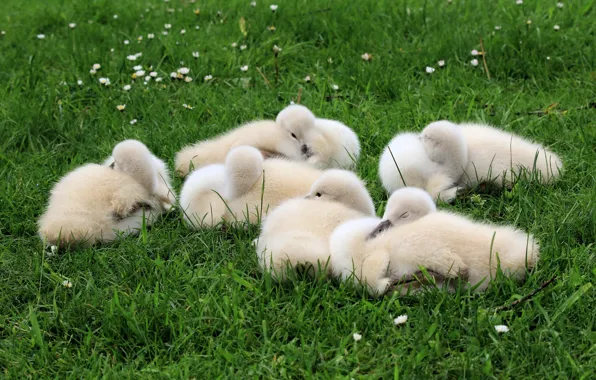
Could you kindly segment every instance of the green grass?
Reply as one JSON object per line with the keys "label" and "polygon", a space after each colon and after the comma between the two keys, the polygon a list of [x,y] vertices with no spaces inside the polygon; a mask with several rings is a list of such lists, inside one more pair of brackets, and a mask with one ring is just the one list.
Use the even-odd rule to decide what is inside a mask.
{"label": "green grass", "polygon": [[[595,1],[567,1],[561,10],[551,1],[527,0],[519,7],[514,0],[452,1],[280,1],[276,14],[269,10],[270,1],[228,0],[221,2],[158,1],[60,0],[37,1],[3,0],[0,27],[0,109],[0,369],[6,377],[147,377],[384,378],[594,378],[596,374],[595,292],[596,182],[596,100]],[[50,189],[61,176],[85,162],[101,162],[120,139],[138,138],[172,167],[174,155],[183,145],[215,135],[252,119],[273,117],[302,91],[301,101],[320,116],[342,120],[358,132],[364,150],[357,171],[366,181],[381,214],[387,197],[377,178],[377,162],[384,145],[399,131],[422,129],[429,122],[442,118],[488,122],[548,145],[565,160],[565,174],[551,187],[520,180],[513,190],[463,199],[446,208],[483,221],[512,224],[535,234],[543,248],[539,264],[522,284],[499,278],[484,294],[430,290],[418,296],[374,298],[332,281],[301,278],[281,286],[259,271],[252,242],[259,228],[190,232],[175,212],[164,217],[145,234],[110,245],[48,256],[36,234],[36,221],[45,207]],[[128,93],[122,90],[137,64],[153,67],[164,79],[162,83],[136,81]],[[554,283],[525,303],[506,311],[495,311],[532,291],[556,274]],[[491,79],[487,78],[481,59],[477,68],[470,64],[472,48],[479,50],[482,36]],[[169,80],[169,74],[183,64],[191,69],[192,84]],[[399,314],[409,315],[407,324],[396,328],[391,321]],[[276,74],[272,45],[281,46]],[[497,335],[495,324],[508,324],[510,332]],[[94,77],[88,73],[94,62],[103,66]],[[98,77],[110,77],[111,87],[100,86]],[[243,16],[248,32],[244,40],[239,24]],[[136,62],[127,61],[126,55],[143,52]],[[365,51],[374,55],[369,63],[359,58]],[[161,35],[166,23],[173,24],[167,36]],[[362,333],[362,341],[353,342],[354,332]],[[437,69],[432,75],[425,73],[426,65]],[[125,112],[116,111],[117,104],[126,104]],[[229,46],[247,44],[246,51]],[[73,288],[61,285],[67,277]],[[191,10],[201,7],[198,18]]]}

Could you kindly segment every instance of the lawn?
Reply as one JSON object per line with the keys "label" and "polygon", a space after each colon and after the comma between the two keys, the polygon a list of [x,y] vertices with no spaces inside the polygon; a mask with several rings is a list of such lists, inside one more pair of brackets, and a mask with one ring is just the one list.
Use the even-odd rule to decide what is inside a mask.
{"label": "lawn", "polygon": [[[6,377],[73,378],[198,378],[230,377],[247,378],[594,378],[596,374],[596,245],[596,27],[595,0],[565,1],[562,8],[554,1],[524,0],[466,1],[314,0],[278,1],[275,13],[269,1],[215,1],[3,0],[0,22],[0,370]],[[271,118],[292,101],[307,105],[318,116],[342,120],[359,134],[363,152],[356,171],[365,179],[381,216],[387,198],[377,177],[378,158],[385,144],[399,131],[419,130],[435,119],[486,122],[546,144],[564,159],[564,175],[552,187],[521,180],[510,191],[481,191],[442,207],[482,221],[511,224],[535,234],[541,245],[541,260],[521,285],[501,277],[481,295],[462,288],[454,294],[435,288],[416,296],[387,295],[381,300],[333,281],[301,277],[281,286],[259,270],[252,242],[259,227],[193,232],[186,228],[179,212],[171,212],[138,237],[121,240],[115,244],[52,254],[36,236],[36,220],[44,210],[51,188],[62,175],[86,162],[102,162],[117,142],[129,138],[139,139],[172,167],[175,153],[183,146],[258,118]],[[191,82],[170,79],[170,72],[189,67]],[[525,302],[511,305],[555,276],[555,280]],[[394,326],[397,315],[408,315],[406,324]],[[132,82],[136,64],[146,71]],[[508,325],[508,333],[497,333],[495,325]],[[183,181],[176,177],[174,185],[178,192]],[[110,86],[101,84],[99,78],[109,78]],[[158,76],[143,80],[153,70]],[[282,49],[275,58],[274,45]]]}

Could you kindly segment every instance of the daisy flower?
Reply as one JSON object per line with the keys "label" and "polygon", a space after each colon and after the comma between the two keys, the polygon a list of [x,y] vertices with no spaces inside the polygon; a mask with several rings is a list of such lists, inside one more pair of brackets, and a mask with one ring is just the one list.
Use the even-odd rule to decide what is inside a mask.
{"label": "daisy flower", "polygon": [[240,70],[244,72],[248,71],[249,66],[247,65],[243,65],[245,66],[241,66],[240,69]]}
{"label": "daisy flower", "polygon": [[126,107],[126,105],[124,104],[120,105],[117,105],[116,107],[118,111],[124,111]]}
{"label": "daisy flower", "polygon": [[113,17],[113,19],[118,19],[118,15],[116,14],[114,14]]}
{"label": "daisy flower", "polygon": [[444,67],[445,65],[445,61],[443,60],[439,60],[437,63],[439,67]]}
{"label": "daisy flower", "polygon": [[362,60],[366,61],[370,61],[372,59],[372,55],[368,53],[365,53],[361,55]]}
{"label": "daisy flower", "polygon": [[556,31],[559,31],[560,30],[560,26],[558,25],[554,25],[553,29]]}
{"label": "daisy flower", "polygon": [[253,1],[249,4],[253,7],[256,7],[257,4],[256,1]]}
{"label": "daisy flower", "polygon": [[494,327],[497,333],[505,333],[509,332],[509,330],[508,326],[504,325],[495,325]]}
{"label": "daisy flower", "polygon": [[131,89],[131,85],[127,84],[128,85],[124,85],[123,88],[124,91],[129,91]]}
{"label": "daisy flower", "polygon": [[194,11],[193,11],[195,15],[199,15],[200,13],[200,9],[196,8],[198,9],[194,9]]}
{"label": "daisy flower", "polygon": [[147,82],[148,82],[152,79],[151,76],[147,75],[149,76],[145,76],[144,81]]}
{"label": "daisy flower", "polygon": [[189,73],[191,69],[184,67],[177,69],[177,72],[183,75],[185,75]]}
{"label": "daisy flower", "polygon": [[522,5],[523,4],[523,0],[516,0],[516,4],[518,5]]}
{"label": "daisy flower", "polygon": [[154,80],[157,82],[161,82],[163,79],[160,77],[159,77]]}
{"label": "daisy flower", "polygon": [[436,70],[433,67],[427,66],[425,70],[427,72],[425,73],[431,74]]}
{"label": "daisy flower", "polygon": [[362,335],[357,333],[353,333],[353,338],[355,342],[357,342],[361,340],[362,339]]}
{"label": "daisy flower", "polygon": [[559,8],[563,8],[564,7],[564,3],[561,2],[557,2],[556,6]]}
{"label": "daisy flower", "polygon": [[213,76],[211,75],[207,75],[204,77],[204,80],[205,82],[209,81],[213,79]]}
{"label": "daisy flower", "polygon": [[127,59],[131,61],[135,61],[137,59],[137,55],[129,55],[128,54]]}
{"label": "daisy flower", "polygon": [[137,123],[137,119],[132,119],[130,122],[131,125],[133,125]]}
{"label": "daisy flower", "polygon": [[67,288],[72,288],[73,285],[71,281],[67,280],[64,280],[62,283],[63,286]]}
{"label": "daisy flower", "polygon": [[164,24],[164,28],[167,29],[171,29],[172,25],[170,24]]}
{"label": "daisy flower", "polygon": [[109,78],[105,78],[101,77],[103,78],[99,78],[99,83],[104,85],[107,86],[111,84],[109,83],[111,83]]}
{"label": "daisy flower", "polygon": [[183,28],[180,32],[180,34],[185,34],[186,32],[185,28],[184,30]]}
{"label": "daisy flower", "polygon": [[339,90],[339,86],[335,84],[334,83],[331,87],[334,91],[338,91]]}
{"label": "daisy flower", "polygon": [[305,82],[310,82],[311,80],[311,78],[308,74],[304,79]]}
{"label": "daisy flower", "polygon": [[52,245],[50,248],[51,254],[54,255],[58,252],[58,247],[56,245]]}
{"label": "daisy flower", "polygon": [[470,62],[472,66],[477,66],[479,63],[480,62],[476,59],[472,59]]}
{"label": "daisy flower", "polygon": [[241,45],[240,48],[240,50],[245,50],[247,47],[247,45]]}
{"label": "daisy flower", "polygon": [[232,43],[231,46],[232,48],[236,48],[238,46],[236,42]]}
{"label": "daisy flower", "polygon": [[145,71],[143,70],[137,70],[135,73],[135,74],[137,77],[141,77],[145,75]]}
{"label": "daisy flower", "polygon": [[501,31],[502,27],[498,25],[496,27],[495,25],[495,30],[499,31],[500,29]]}
{"label": "daisy flower", "polygon": [[164,35],[164,36],[168,35],[168,31],[162,31],[162,35]]}
{"label": "daisy flower", "polygon": [[394,325],[399,325],[404,324],[407,322],[408,318],[408,316],[406,315],[401,315],[394,319]]}
{"label": "daisy flower", "polygon": [[274,12],[278,9],[278,5],[274,4],[272,4],[271,6],[270,4],[270,9]]}
{"label": "daisy flower", "polygon": [[196,52],[192,52],[192,56],[195,58],[199,58],[199,53],[198,51]]}
{"label": "daisy flower", "polygon": [[190,77],[188,76],[184,78],[184,81],[188,83],[192,82],[193,79]]}
{"label": "daisy flower", "polygon": [[474,50],[471,51],[471,55],[473,56],[477,56],[479,53],[478,51],[474,49]]}
{"label": "daisy flower", "polygon": [[122,42],[126,45],[128,45],[130,43],[129,40],[125,40]]}
{"label": "daisy flower", "polygon": [[77,84],[80,86],[84,85],[83,84],[83,81],[81,80],[77,80]]}
{"label": "daisy flower", "polygon": [[278,53],[282,51],[282,50],[279,46],[275,45],[274,45],[272,49],[274,53]]}
{"label": "daisy flower", "polygon": [[187,104],[183,104],[183,107],[187,109],[192,110],[193,108],[192,106]]}
{"label": "daisy flower", "polygon": [[76,23],[70,23],[68,24],[69,28],[74,29],[76,27]]}
{"label": "daisy flower", "polygon": [[152,33],[149,33],[147,36],[148,39],[152,39],[156,36]]}
{"label": "daisy flower", "polygon": [[37,37],[39,39],[45,39],[45,34],[38,34]]}
{"label": "daisy flower", "polygon": [[272,25],[268,27],[268,30],[272,32],[276,30],[276,27]]}
{"label": "daisy flower", "polygon": [[158,73],[154,71],[153,71],[149,73],[150,77],[154,77],[153,78],[157,77]]}

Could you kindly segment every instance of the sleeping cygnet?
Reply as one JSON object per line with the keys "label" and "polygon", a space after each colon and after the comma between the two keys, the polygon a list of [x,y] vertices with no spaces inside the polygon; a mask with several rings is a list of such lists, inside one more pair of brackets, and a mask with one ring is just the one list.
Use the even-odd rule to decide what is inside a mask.
{"label": "sleeping cygnet", "polygon": [[308,133],[306,137],[307,144],[310,148],[310,152],[311,156],[307,159],[307,163],[321,169],[337,168],[342,169],[354,169],[360,154],[360,144],[357,136],[352,129],[339,121],[317,118],[315,122],[315,128]]}
{"label": "sleeping cygnet", "polygon": [[301,265],[307,266],[310,273],[316,273],[321,269],[330,270],[327,266],[330,254],[329,247],[329,237],[337,226],[347,221],[374,215],[374,206],[364,184],[354,173],[341,170],[331,170],[325,172],[313,185],[306,197],[293,199],[285,202],[271,212],[264,221],[256,246],[256,250],[261,268],[266,271],[271,271],[273,277],[279,280],[284,280],[289,272]]}
{"label": "sleeping cygnet", "polygon": [[526,269],[535,266],[539,255],[539,247],[532,236],[511,227],[477,223],[461,216],[442,211],[430,212],[416,220],[403,223],[401,216],[408,206],[394,199],[401,197],[400,191],[396,191],[390,198],[383,220],[361,219],[346,223],[337,228],[330,239],[331,265],[336,276],[348,278],[352,275],[356,284],[366,285],[372,295],[382,295],[398,284],[409,285],[416,279],[423,278],[419,267],[426,268],[439,284],[458,277],[476,287],[476,291],[483,291],[496,275],[498,268],[506,275],[518,280],[524,279]]}
{"label": "sleeping cygnet", "polygon": [[193,169],[198,169],[211,164],[223,164],[231,149],[244,145],[254,147],[260,150],[263,156],[282,156],[294,161],[306,161],[310,156],[311,148],[305,140],[306,135],[315,128],[315,117],[309,109],[300,105],[290,105],[281,111],[275,120],[263,120],[250,122],[231,131],[209,140],[202,141],[184,148],[177,153],[175,163],[177,172],[184,177]]}
{"label": "sleeping cygnet", "polygon": [[272,210],[284,201],[305,194],[322,172],[304,163],[295,162],[280,158],[264,159],[258,149],[248,146],[241,146],[230,151],[224,165],[211,165],[195,171],[188,177],[181,191],[180,204],[184,212],[188,226],[193,229],[211,227],[225,220],[229,222],[238,221],[247,221],[252,224],[257,223]]}
{"label": "sleeping cygnet", "polygon": [[[423,189],[434,199],[438,198],[446,202],[453,200],[456,196],[458,188],[457,183],[463,172],[463,167],[467,161],[467,152],[464,145],[459,149],[451,149],[450,161],[445,160],[438,154],[432,156],[427,153],[426,145],[420,135],[413,133],[402,133],[393,138],[382,153],[379,164],[379,175],[384,187],[390,194],[397,190],[407,186]],[[453,137],[459,136],[458,130],[454,129]]]}
{"label": "sleeping cygnet", "polygon": [[[62,178],[52,189],[47,209],[38,222],[40,237],[49,245],[92,245],[96,243],[113,241],[120,235],[136,234],[143,224],[148,226],[162,213],[171,206],[169,191],[165,193],[159,181],[163,179],[168,184],[167,171],[156,163],[155,158],[144,144],[134,140],[128,140],[118,144],[114,149],[112,157],[103,165],[89,164],[79,167]],[[172,192],[171,197],[175,199]]]}

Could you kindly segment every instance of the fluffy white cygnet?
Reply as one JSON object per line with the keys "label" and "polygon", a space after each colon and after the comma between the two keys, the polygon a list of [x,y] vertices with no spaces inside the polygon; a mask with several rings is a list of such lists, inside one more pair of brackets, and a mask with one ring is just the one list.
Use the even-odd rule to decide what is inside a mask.
{"label": "fluffy white cygnet", "polygon": [[352,129],[339,121],[317,118],[315,122],[315,127],[306,137],[307,144],[311,149],[310,154],[313,154],[306,160],[310,164],[321,169],[337,168],[342,169],[354,169],[360,154],[360,144],[357,136]]}
{"label": "fluffy white cygnet", "polygon": [[228,155],[225,165],[211,165],[193,172],[188,178],[181,191],[180,204],[184,212],[187,223],[191,228],[211,227],[223,220],[230,222],[238,221],[243,222],[256,223],[284,201],[299,196],[304,196],[323,172],[305,164],[278,158],[265,160],[258,149],[247,145],[233,149]]}
{"label": "fluffy white cygnet", "polygon": [[[128,140],[120,143],[114,148],[112,157],[103,165],[89,164],[79,167],[62,178],[52,189],[48,206],[38,222],[40,237],[49,245],[90,245],[101,242],[109,242],[114,240],[120,235],[136,234],[143,224],[150,225],[156,217],[170,207],[175,196],[170,190],[164,191],[170,185],[167,172],[150,152],[145,145],[135,140]],[[161,186],[160,181],[166,183]]]}
{"label": "fluffy white cygnet", "polygon": [[286,278],[287,270],[293,270],[299,265],[307,265],[315,274],[321,269],[330,270],[327,266],[330,254],[329,247],[329,237],[335,228],[342,223],[355,219],[374,215],[374,207],[363,182],[351,172],[336,170],[331,170],[324,173],[319,180],[314,183],[306,198],[297,198],[285,202],[271,212],[263,223],[261,233],[257,240],[256,249],[260,265],[263,270],[271,271],[274,278],[281,280]]}
{"label": "fluffy white cygnet", "polygon": [[[334,275],[345,279],[352,275],[356,284],[365,284],[371,294],[380,295],[391,289],[394,285],[421,275],[420,266],[427,269],[429,274],[433,274],[439,283],[458,277],[474,286],[478,284],[476,291],[484,290],[495,276],[499,267],[504,274],[518,280],[524,278],[527,268],[531,268],[536,264],[539,254],[539,247],[533,236],[510,227],[478,223],[461,216],[446,212],[430,210],[427,214],[410,222],[402,223],[402,215],[408,207],[400,190],[391,195],[383,220],[371,218],[356,220],[343,224],[335,230],[330,239],[331,265]],[[428,202],[428,198],[419,202],[420,206]]]}
{"label": "fluffy white cygnet", "polygon": [[420,135],[406,133],[396,136],[388,145],[380,159],[379,174],[384,187],[390,193],[405,186],[419,187],[429,192],[434,199],[439,198],[447,202],[451,201],[456,195],[458,189],[465,186],[471,186],[484,181],[493,181],[498,185],[504,183],[509,186],[521,170],[536,174],[543,183],[548,183],[558,176],[563,163],[556,155],[540,145],[531,142],[513,134],[485,125],[466,123],[457,125],[448,121],[439,121],[429,124]]}
{"label": "fluffy white cygnet", "polygon": [[281,111],[275,120],[264,120],[251,122],[212,139],[199,142],[184,148],[176,154],[176,170],[181,176],[185,176],[193,169],[198,169],[211,164],[223,163],[231,149],[241,146],[252,146],[262,151],[263,156],[280,155],[295,161],[305,161],[311,156],[307,155],[311,149],[305,140],[306,134],[315,128],[315,117],[309,109],[300,105],[290,105]]}

